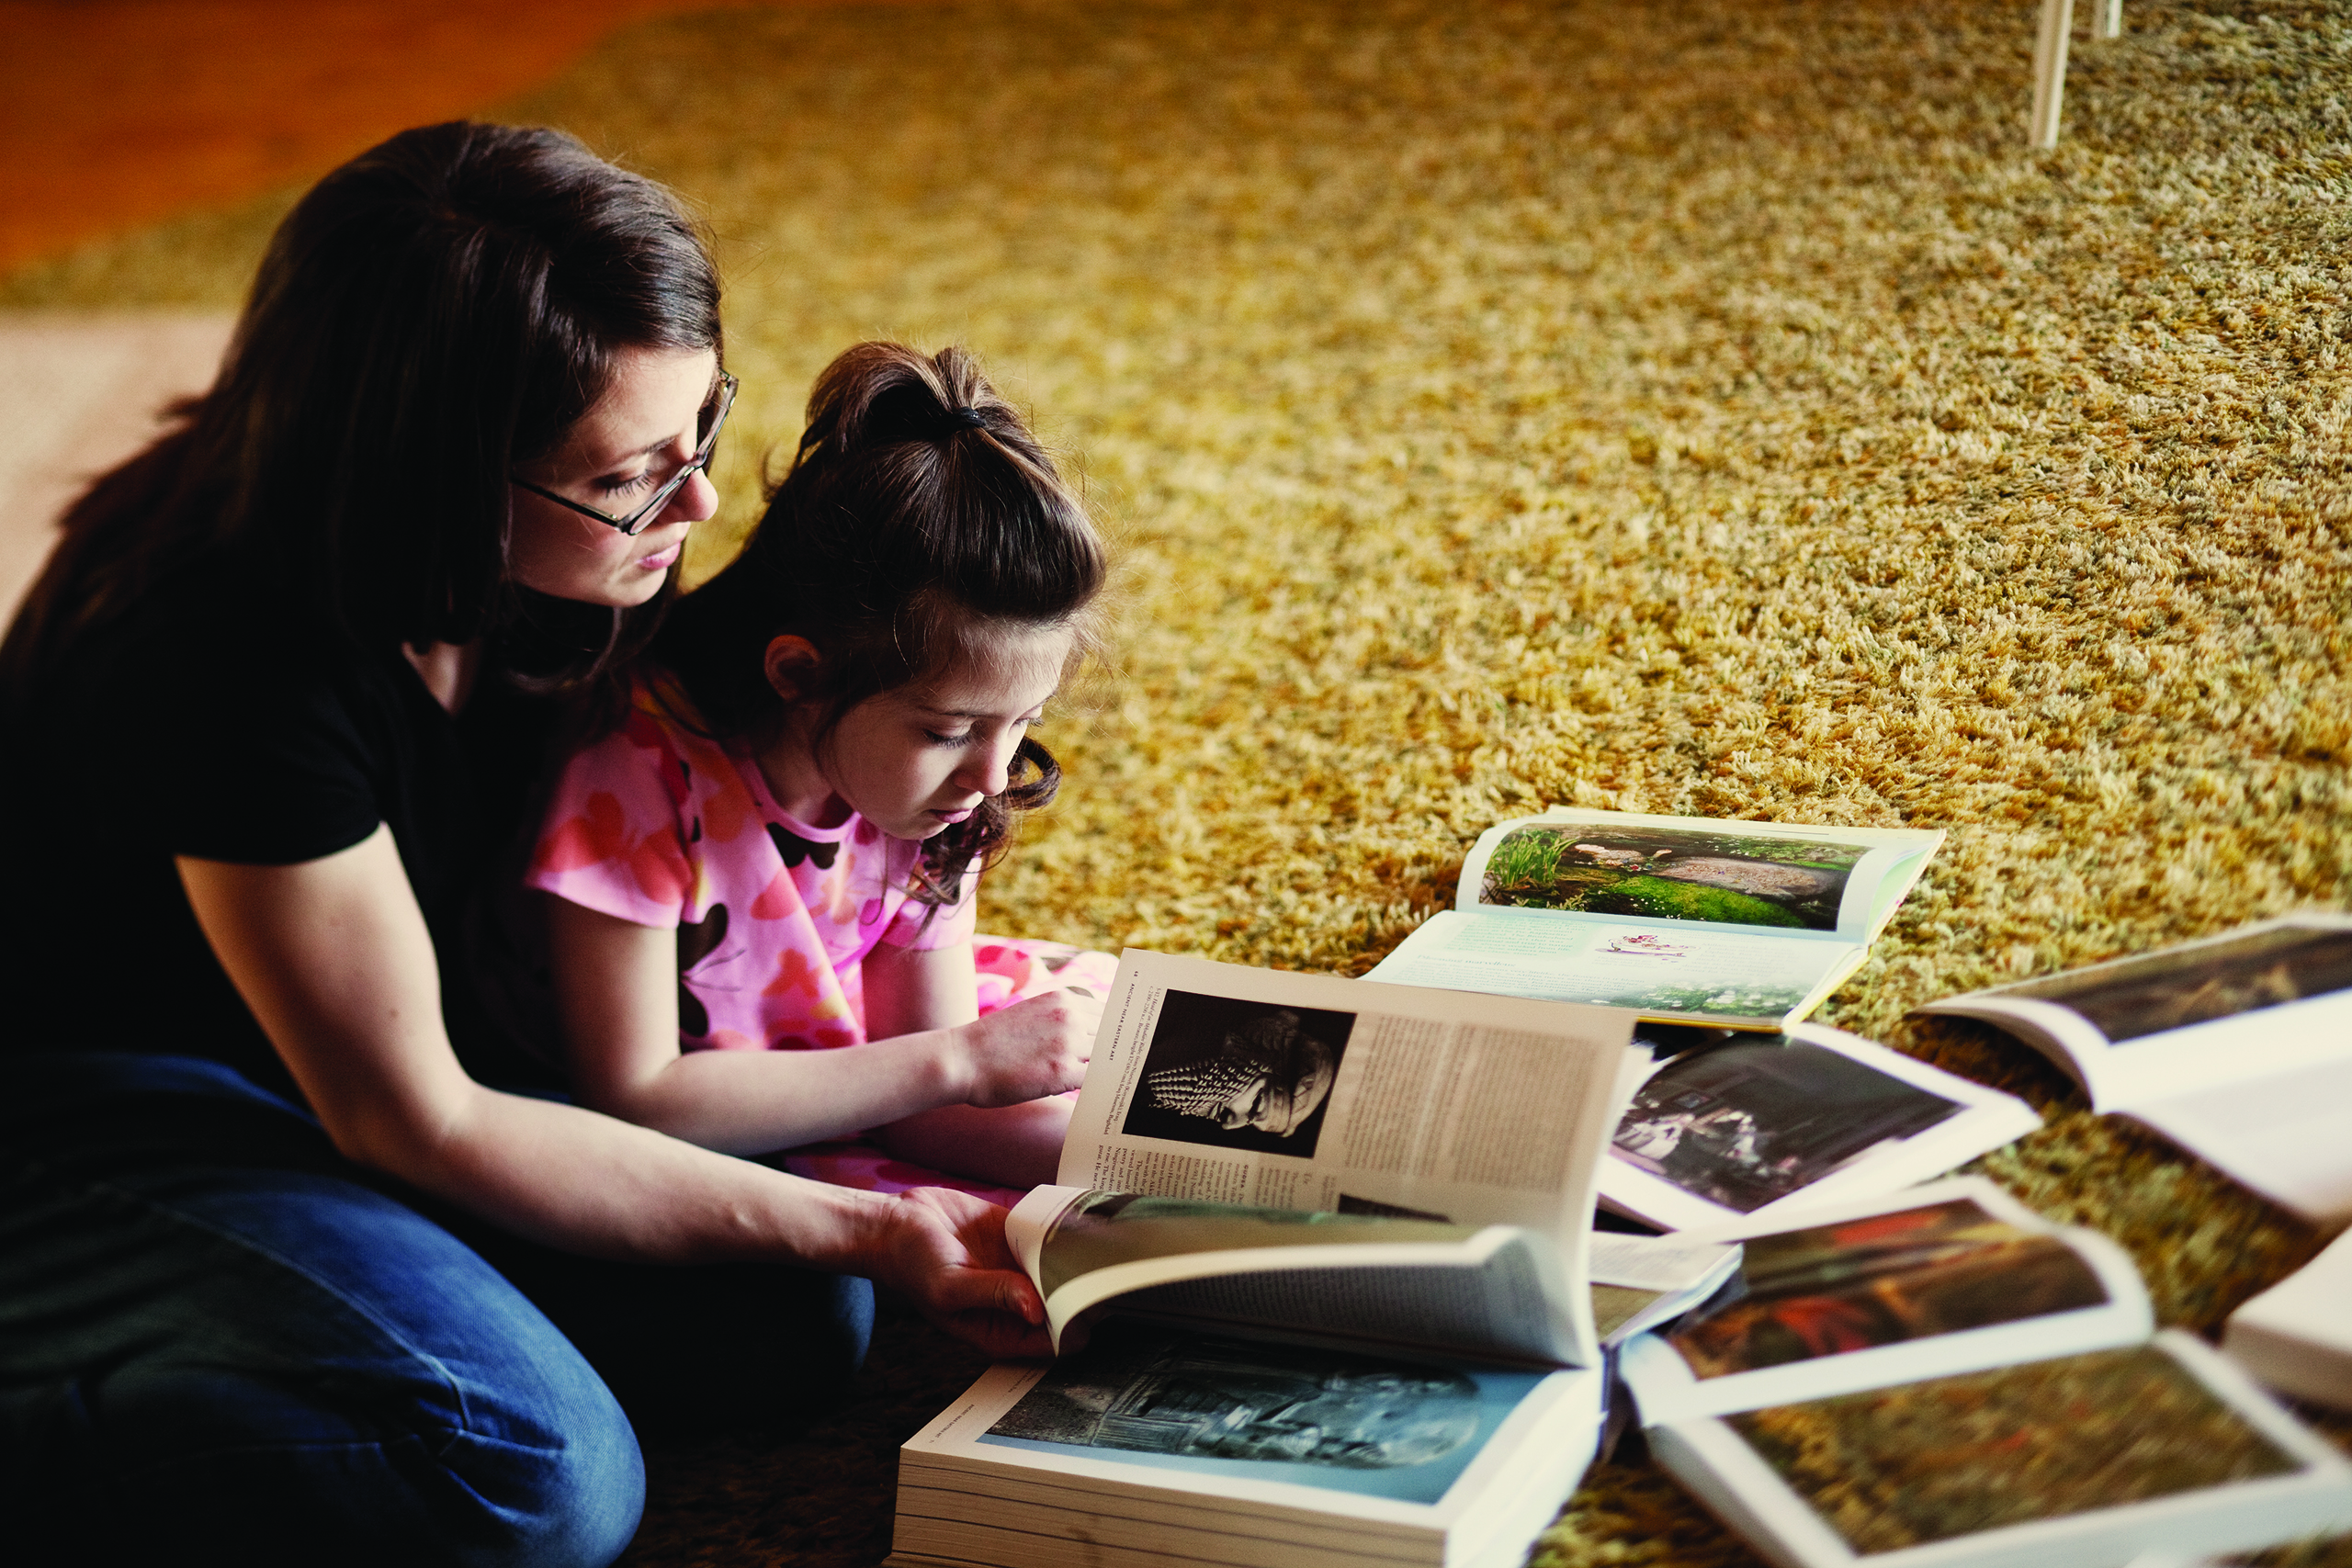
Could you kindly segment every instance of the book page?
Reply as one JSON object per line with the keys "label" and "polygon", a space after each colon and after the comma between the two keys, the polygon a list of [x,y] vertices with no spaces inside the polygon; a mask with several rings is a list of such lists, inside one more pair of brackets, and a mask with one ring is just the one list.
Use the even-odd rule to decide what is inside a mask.
{"label": "book page", "polygon": [[[1334,1549],[1425,1562],[1465,1554],[1472,1561],[1490,1526],[1532,1538],[1566,1498],[1594,1451],[1603,1377],[1597,1370],[1544,1374],[1430,1359],[1359,1356],[1122,1324],[1108,1326],[1086,1350],[1045,1369],[1000,1364],[901,1450],[901,1487],[958,1488],[1018,1504],[1035,1498],[1064,1517],[1085,1513],[1083,1547],[1170,1551],[1189,1529],[1266,1543],[1272,1562]],[[1002,1521],[1052,1537],[1051,1514],[1040,1508]],[[1458,1551],[1430,1551],[1432,1530]]]}
{"label": "book page", "polygon": [[1742,1268],[1746,1292],[1625,1349],[1621,1367],[1646,1424],[1739,1410],[2143,1338],[2153,1326],[2148,1303],[2130,1261],[2102,1235],[2051,1226],[1980,1179],[1962,1179],[1852,1208],[1798,1228],[1748,1237]]}
{"label": "book page", "polygon": [[1364,977],[1383,982],[1583,1003],[1632,1010],[1645,1018],[1776,1029],[1860,963],[1864,950],[1834,933],[1775,932],[1586,916],[1571,920],[1545,911],[1513,907],[1441,911],[1417,929]]}
{"label": "book page", "polygon": [[2228,1319],[2222,1346],[2227,1354],[2273,1390],[2339,1410],[2352,1410],[2352,1315],[2345,1308],[2352,1299],[2352,1233],[2346,1233],[2293,1275],[2240,1305]]}
{"label": "book page", "polygon": [[2352,1511],[2352,1467],[2190,1335],[2168,1331],[2151,1343],[2110,1348],[1685,1423],[1651,1432],[1652,1448],[1668,1470],[1778,1561],[1819,1564],[1875,1561],[1952,1565],[2120,1562],[2154,1546],[2188,1554],[2266,1545],[2337,1528]]}
{"label": "book page", "polygon": [[[2352,1055],[2134,1105],[2124,1111],[2261,1194],[2313,1224],[2334,1229],[2352,1218]],[[2334,1026],[2352,1034],[2352,1015]]]}
{"label": "book page", "polygon": [[2009,1030],[2047,1052],[2064,1051],[2100,1111],[2124,1111],[2218,1084],[2236,1082],[2330,1060],[2352,1060],[2352,916],[2309,913],[2260,923],[2206,940],[1928,1003],[1918,1010],[1980,1018]]}
{"label": "book page", "polygon": [[1782,1034],[1738,1037],[1684,1052],[1663,1065],[1637,1089],[1611,1143],[1600,1179],[1602,1201],[1613,1209],[1671,1229],[1707,1231],[1769,1220],[1829,1201],[1890,1191],[1938,1175],[2040,1126],[2040,1116],[2021,1101],[1853,1035],[1823,1025],[1797,1024]]}
{"label": "book page", "polygon": [[1060,1184],[1120,1192],[1203,1199],[1261,1208],[1375,1214],[1471,1225],[1514,1224],[1546,1235],[1571,1268],[1579,1268],[1600,1152],[1618,1115],[1632,1018],[1609,1010],[1289,974],[1132,951],[1123,956],[1061,1160]]}
{"label": "book page", "polygon": [[1196,1326],[1279,1330],[1321,1342],[1351,1341],[1525,1363],[1586,1364],[1572,1308],[1559,1294],[1566,1272],[1542,1234],[1509,1227],[1470,1227],[1389,1217],[1240,1208],[1204,1201],[1045,1187],[1029,1193],[1007,1222],[1008,1239],[1039,1287],[1057,1353],[1073,1322],[1097,1309],[1183,1318]]}
{"label": "book page", "polygon": [[1867,944],[1883,925],[1943,837],[1940,830],[1852,829],[1556,808],[1535,818],[1500,824],[1483,834],[1464,865],[1456,908],[1504,906],[1618,918],[1631,917],[1762,930],[1834,933],[1853,944]]}

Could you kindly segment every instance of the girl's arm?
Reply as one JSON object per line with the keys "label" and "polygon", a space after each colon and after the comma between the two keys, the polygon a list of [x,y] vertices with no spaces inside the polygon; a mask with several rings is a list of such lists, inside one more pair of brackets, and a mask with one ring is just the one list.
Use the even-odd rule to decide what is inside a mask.
{"label": "girl's arm", "polygon": [[316,861],[273,868],[181,858],[177,866],[197,919],[223,965],[343,1154],[527,1237],[590,1256],[657,1262],[766,1259],[867,1276],[903,1291],[933,1318],[998,1355],[1041,1351],[1042,1303],[1004,1247],[1001,1210],[963,1195],[932,1189],[888,1198],[803,1180],[587,1111],[485,1089],[463,1072],[443,1030],[435,954],[388,827],[358,844]]}
{"label": "girl's arm", "polygon": [[[546,894],[552,976],[575,1088],[587,1105],[713,1149],[755,1155],[893,1122],[941,1107],[1013,1104],[1056,1094],[1080,1080],[1097,1020],[1095,1004],[1063,994],[1039,998],[975,1021],[969,947],[942,950],[961,956],[961,1010],[923,987],[952,980],[955,964],[894,948],[878,948],[865,961],[868,1033],[868,1043],[825,1051],[679,1050],[675,931],[642,926]],[[900,953],[924,975],[914,1008],[897,1007]]]}
{"label": "girl's arm", "polygon": [[[1008,1103],[994,1100],[946,1105],[895,1121],[881,1133],[884,1146],[901,1158],[1023,1188],[1055,1180],[1074,1102],[1068,1096],[1055,1095]],[[1082,1066],[1100,1019],[1102,999],[1060,992],[1018,1004],[978,1020],[973,950],[967,941],[938,949],[911,949],[878,943],[864,960],[862,980],[868,1036],[888,1043],[888,1037],[921,1038],[919,1032],[957,1026],[971,1030],[998,1026],[1014,1038],[1041,1027],[1023,1010],[1053,998],[1076,1006],[1087,1040],[1080,1048]]]}

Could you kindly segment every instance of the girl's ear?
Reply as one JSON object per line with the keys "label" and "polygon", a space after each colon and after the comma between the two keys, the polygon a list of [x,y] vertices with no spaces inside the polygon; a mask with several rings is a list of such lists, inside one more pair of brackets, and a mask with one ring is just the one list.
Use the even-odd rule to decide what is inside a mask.
{"label": "girl's ear", "polygon": [[822,660],[819,651],[808,639],[795,634],[780,634],[770,641],[763,656],[763,669],[768,683],[786,704],[797,704],[806,695]]}

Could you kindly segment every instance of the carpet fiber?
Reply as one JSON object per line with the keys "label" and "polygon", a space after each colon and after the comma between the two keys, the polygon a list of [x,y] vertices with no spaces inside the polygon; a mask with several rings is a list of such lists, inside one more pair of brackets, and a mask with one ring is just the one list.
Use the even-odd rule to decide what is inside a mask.
{"label": "carpet fiber", "polygon": [[[1466,844],[1489,822],[1553,803],[1842,824],[1942,826],[1951,837],[1865,967],[1820,1016],[2032,1098],[2049,1124],[1980,1167],[2045,1213],[2107,1229],[2141,1262],[2164,1321],[2206,1331],[2324,1239],[2129,1124],[2099,1119],[2037,1057],[1975,1026],[1906,1021],[1918,1001],[2352,897],[2352,503],[2346,307],[2352,17],[2320,2],[2132,0],[2121,40],[2076,46],[2060,149],[2024,148],[2032,6],[1904,0],[1451,6],[1432,0],[1062,4],[729,14],[640,28],[508,114],[563,122],[701,203],[723,244],[741,431],[788,448],[811,375],[846,342],[876,333],[972,344],[1083,469],[1124,558],[1116,657],[1048,721],[1071,785],[988,886],[989,928],[1357,974],[1450,897]],[[959,1388],[976,1363],[915,1324],[891,1322],[862,1401],[811,1434],[661,1448],[636,1564],[872,1562],[885,1547],[894,1443]],[[177,223],[16,275],[0,305],[232,305],[282,198]],[[1753,1562],[1652,1468],[1602,1465],[1537,1552],[1543,1564]],[[690,558],[707,574],[755,510],[755,444],[736,444],[728,510]]]}

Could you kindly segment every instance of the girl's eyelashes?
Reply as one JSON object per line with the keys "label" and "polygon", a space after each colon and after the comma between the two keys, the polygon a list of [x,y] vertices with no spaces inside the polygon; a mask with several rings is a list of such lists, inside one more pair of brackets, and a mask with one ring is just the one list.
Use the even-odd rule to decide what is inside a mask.
{"label": "girl's eyelashes", "polygon": [[[956,734],[942,733],[925,727],[921,731],[929,741],[941,746],[959,748],[972,743],[979,738],[980,730],[970,729]],[[1012,728],[1024,733],[1031,732],[1040,727],[1040,720],[1035,716],[1015,720]]]}

